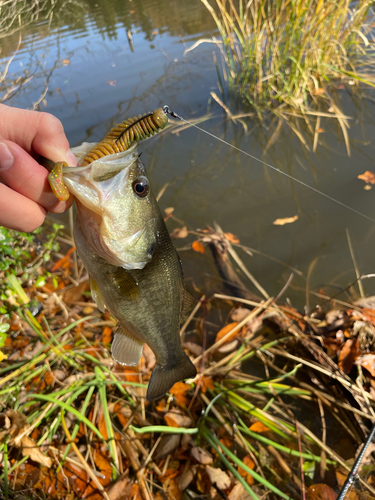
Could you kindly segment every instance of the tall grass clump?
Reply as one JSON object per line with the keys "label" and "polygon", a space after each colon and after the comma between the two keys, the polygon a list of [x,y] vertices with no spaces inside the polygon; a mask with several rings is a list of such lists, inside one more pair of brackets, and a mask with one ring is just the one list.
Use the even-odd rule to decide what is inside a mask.
{"label": "tall grass clump", "polygon": [[[286,106],[296,108],[302,112],[313,109],[321,96],[328,99],[327,84],[340,80],[346,81],[351,85],[360,83],[375,86],[374,67],[374,33],[375,19],[372,0],[359,0],[354,2],[349,0],[251,0],[247,2],[228,0],[216,0],[216,6],[211,5],[207,0],[201,0],[214,18],[221,37],[217,43],[221,50],[224,77],[230,93],[250,105],[261,115],[265,109],[276,110]],[[224,82],[221,82],[222,92],[225,93]]]}

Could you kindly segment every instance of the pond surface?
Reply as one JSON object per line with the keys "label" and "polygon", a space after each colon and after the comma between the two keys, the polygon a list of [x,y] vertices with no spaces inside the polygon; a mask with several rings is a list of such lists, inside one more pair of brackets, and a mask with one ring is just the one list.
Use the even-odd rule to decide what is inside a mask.
{"label": "pond surface", "polygon": [[[364,190],[365,183],[356,177],[367,170],[375,171],[375,117],[374,94],[362,99],[342,88],[337,91],[343,112],[349,116],[351,157],[347,152],[341,129],[333,118],[322,121],[317,152],[312,152],[312,139],[302,127],[308,151],[288,125],[284,124],[273,145],[264,152],[273,132],[248,118],[246,122],[247,132],[239,121],[232,122],[209,93],[219,94],[217,74],[213,57],[214,45],[205,42],[184,55],[186,50],[199,40],[217,36],[212,18],[200,1],[182,2],[178,0],[95,0],[44,2],[36,20],[22,18],[22,40],[16,21],[6,36],[0,38],[2,68],[13,55],[5,82],[14,87],[6,104],[26,108],[35,108],[52,113],[62,121],[71,145],[100,140],[113,125],[128,117],[147,112],[165,104],[188,120],[211,116],[200,124],[204,129],[372,218],[375,218],[375,189]],[[198,130],[191,127],[176,134],[172,128],[140,145],[155,193],[169,183],[160,201],[161,208],[174,207],[174,215],[193,230],[218,223],[224,231],[234,233],[243,244],[298,269],[303,276],[296,275],[286,294],[295,306],[302,307],[306,302],[306,277],[311,269],[309,283],[312,290],[335,294],[355,280],[355,272],[346,236],[350,234],[360,274],[375,272],[375,227],[373,223],[270,169]],[[290,268],[258,254],[251,257],[239,251],[247,267],[270,295],[278,294],[291,273]],[[217,291],[219,278],[210,251],[202,255],[189,250],[181,252],[188,283],[192,278],[202,291]],[[295,216],[299,217],[293,224],[273,226],[274,219]],[[375,294],[375,281],[370,279],[363,282],[366,294]],[[179,226],[177,222],[168,220],[169,230]],[[184,246],[189,240],[177,240],[177,246]],[[311,296],[310,306],[322,300]],[[359,293],[355,286],[351,293]]]}

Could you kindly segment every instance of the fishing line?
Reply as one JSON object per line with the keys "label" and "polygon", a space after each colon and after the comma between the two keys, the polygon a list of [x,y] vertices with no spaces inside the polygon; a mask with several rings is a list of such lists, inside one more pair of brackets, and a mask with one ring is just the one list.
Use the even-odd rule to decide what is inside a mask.
{"label": "fishing line", "polygon": [[333,202],[370,221],[375,223],[375,219],[372,218],[338,200],[323,192],[300,180],[272,165],[233,145],[221,138],[196,125],[180,116],[176,113],[170,110],[167,105],[163,107],[164,112],[194,127],[204,133],[219,141],[245,155],[257,161],[267,167],[279,173],[301,185],[320,195]]}

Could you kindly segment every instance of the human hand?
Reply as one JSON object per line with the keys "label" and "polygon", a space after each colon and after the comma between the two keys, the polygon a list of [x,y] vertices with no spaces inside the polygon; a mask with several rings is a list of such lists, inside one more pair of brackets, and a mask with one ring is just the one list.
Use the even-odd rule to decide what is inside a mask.
{"label": "human hand", "polygon": [[57,118],[48,113],[17,109],[0,104],[0,225],[20,231],[31,232],[37,228],[43,223],[47,212],[62,213],[72,205],[73,195],[66,202],[58,201],[52,192],[47,178],[49,172],[37,162],[38,157],[43,156],[55,162],[60,161],[67,161],[70,166],[77,166],[77,160],[71,151],[61,123]]}

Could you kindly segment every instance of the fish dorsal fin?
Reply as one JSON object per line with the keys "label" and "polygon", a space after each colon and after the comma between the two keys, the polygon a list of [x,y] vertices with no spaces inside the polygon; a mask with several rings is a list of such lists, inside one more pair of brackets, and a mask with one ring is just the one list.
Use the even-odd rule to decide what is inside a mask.
{"label": "fish dorsal fin", "polygon": [[184,294],[184,298],[181,313],[182,317],[187,316],[195,304],[196,301],[195,300],[193,296],[186,290],[185,290]]}
{"label": "fish dorsal fin", "polygon": [[143,344],[137,339],[127,330],[121,326],[119,326],[115,334],[111,349],[111,353],[114,360],[118,363],[131,366],[135,366],[138,364],[142,354],[142,350]]}
{"label": "fish dorsal fin", "polygon": [[93,299],[97,305],[99,310],[104,313],[105,306],[103,298],[95,280],[90,276],[89,281],[90,282],[91,294]]}

